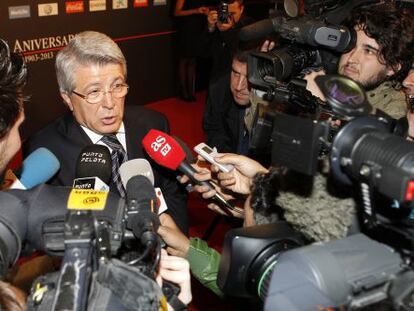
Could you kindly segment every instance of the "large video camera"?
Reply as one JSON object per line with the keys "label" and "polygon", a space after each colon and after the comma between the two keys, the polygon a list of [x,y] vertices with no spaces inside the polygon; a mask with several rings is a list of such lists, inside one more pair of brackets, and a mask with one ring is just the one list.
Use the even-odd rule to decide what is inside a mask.
{"label": "large video camera", "polygon": [[[2,209],[0,220],[1,241],[0,246],[0,260],[3,276],[9,267],[13,265],[18,257],[23,242],[32,249],[41,250],[49,254],[63,256],[60,271],[42,276],[34,282],[28,305],[29,310],[159,310],[163,292],[155,281],[155,277],[160,259],[160,240],[156,233],[158,223],[156,196],[153,187],[145,176],[134,176],[127,183],[127,196],[125,200],[112,193],[81,189],[43,185],[28,191],[18,191],[2,192],[0,198]],[[167,298],[178,294],[179,290],[175,285],[165,283],[164,293]],[[91,210],[82,210],[86,206]]]}

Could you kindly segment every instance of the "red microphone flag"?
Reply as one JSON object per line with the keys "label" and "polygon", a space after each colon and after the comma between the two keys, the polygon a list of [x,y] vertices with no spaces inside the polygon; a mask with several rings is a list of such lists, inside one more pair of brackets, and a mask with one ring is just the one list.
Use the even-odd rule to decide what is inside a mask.
{"label": "red microphone flag", "polygon": [[179,166],[186,158],[186,154],[182,148],[174,138],[163,132],[158,130],[151,129],[143,139],[142,144],[145,150],[148,154],[154,161],[160,165],[168,168],[172,170],[176,170]]}

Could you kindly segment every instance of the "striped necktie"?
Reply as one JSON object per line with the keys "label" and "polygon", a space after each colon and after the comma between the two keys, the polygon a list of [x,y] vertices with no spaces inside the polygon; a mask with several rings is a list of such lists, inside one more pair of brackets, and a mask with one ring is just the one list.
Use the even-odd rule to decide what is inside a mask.
{"label": "striped necktie", "polygon": [[100,140],[112,149],[111,157],[112,161],[112,181],[116,186],[119,193],[124,198],[126,194],[124,186],[122,184],[121,178],[119,172],[119,168],[121,164],[127,161],[127,155],[123,147],[117,138],[115,134],[110,134],[102,137]]}

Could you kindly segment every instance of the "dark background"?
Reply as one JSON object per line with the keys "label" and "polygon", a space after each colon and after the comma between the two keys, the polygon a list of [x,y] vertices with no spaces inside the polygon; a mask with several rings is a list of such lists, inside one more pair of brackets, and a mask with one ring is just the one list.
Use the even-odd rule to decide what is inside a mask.
{"label": "dark background", "polygon": [[[148,0],[148,7],[133,8],[133,0],[128,0],[128,9],[112,10],[112,0],[106,0],[106,11],[89,12],[89,0],[84,0],[84,13],[66,14],[65,0],[1,0],[0,7],[0,37],[6,40],[12,49],[17,39],[19,42],[47,37],[65,36],[87,30],[96,30],[107,34],[117,42],[125,55],[128,66],[128,82],[131,88],[125,103],[142,105],[176,95],[175,65],[177,56],[174,49],[176,36],[173,15],[175,1],[167,0],[167,5],[153,6],[153,0]],[[65,112],[66,108],[60,98],[54,71],[54,60],[59,48],[49,51],[36,50],[23,53],[26,58],[45,52],[52,53],[49,59],[28,62],[29,82],[26,90],[31,99],[25,106],[26,120],[22,128],[22,136],[26,138]],[[21,5],[30,5],[31,18],[9,19],[8,7]],[[266,16],[267,8],[266,1],[251,1],[246,4],[246,9],[256,16]],[[58,3],[58,16],[38,16],[38,5],[42,3]],[[208,74],[208,63],[200,61],[198,88],[203,88]],[[209,0],[208,5],[215,5],[216,0]]]}

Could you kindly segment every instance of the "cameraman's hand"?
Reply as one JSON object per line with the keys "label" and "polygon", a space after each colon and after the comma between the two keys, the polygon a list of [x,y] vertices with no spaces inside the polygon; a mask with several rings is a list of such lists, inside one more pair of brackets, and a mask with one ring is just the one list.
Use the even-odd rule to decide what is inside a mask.
{"label": "cameraman's hand", "polygon": [[[190,267],[188,261],[182,258],[174,256],[169,256],[166,251],[162,249],[161,252],[161,258],[159,266],[159,272],[157,278],[157,282],[161,288],[162,286],[162,279],[174,283],[180,287],[180,292],[178,298],[186,305],[190,303],[192,299],[191,286]],[[173,310],[169,305],[169,309]]]}
{"label": "cameraman's hand", "polygon": [[164,241],[167,245],[166,249],[169,254],[185,258],[188,252],[190,244],[190,240],[183,234],[174,221],[168,213],[162,213],[159,217],[161,225],[160,225],[157,233]]}
{"label": "cameraman's hand", "polygon": [[275,41],[265,40],[260,48],[260,52],[268,52],[274,49],[275,45]]}
{"label": "cameraman's hand", "polygon": [[230,15],[225,23],[223,23],[219,21],[217,22],[216,27],[220,30],[218,31],[222,32],[226,31],[234,27],[235,23],[233,15]]}
{"label": "cameraman's hand", "polygon": [[[220,182],[220,185],[234,192],[242,194],[249,194],[252,179],[257,173],[262,172],[266,173],[269,171],[258,162],[251,159],[245,156],[235,154],[227,153],[215,157],[215,160],[220,163],[227,164],[231,164],[235,167],[231,172],[227,173],[221,172],[218,173],[217,176]],[[218,167],[213,165],[211,170],[214,172],[219,172]]]}
{"label": "cameraman's hand", "polygon": [[214,32],[214,31],[216,28],[216,24],[218,20],[218,12],[216,10],[212,10],[208,12],[207,18],[208,28],[209,32]]}
{"label": "cameraman's hand", "polygon": [[327,73],[323,70],[319,70],[321,71],[313,71],[305,75],[303,79],[307,81],[306,89],[312,93],[312,95],[313,95],[319,98],[323,101],[326,101],[326,99],[324,95],[322,93],[320,89],[317,84],[316,85],[315,78],[318,76],[324,75]]}
{"label": "cameraman's hand", "polygon": [[201,14],[208,15],[209,11],[209,9],[210,8],[206,7],[202,6],[204,7],[199,7],[197,10],[199,14]]}

